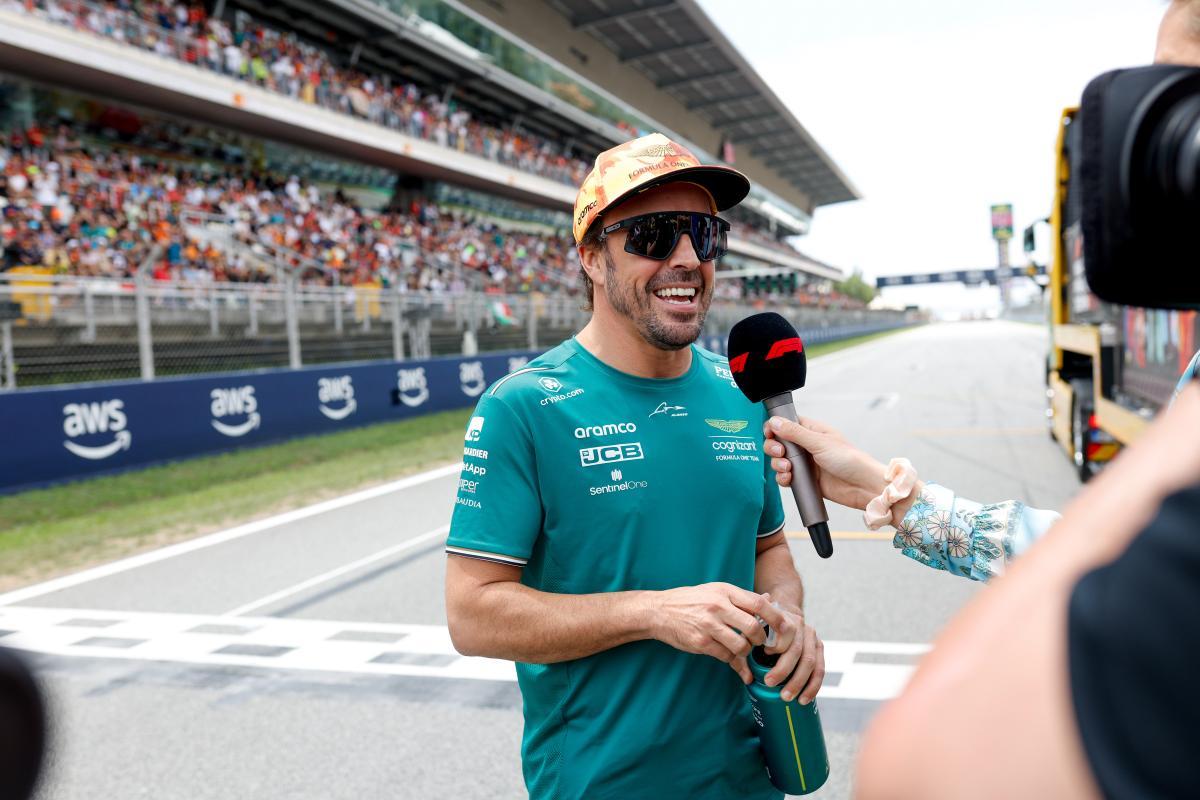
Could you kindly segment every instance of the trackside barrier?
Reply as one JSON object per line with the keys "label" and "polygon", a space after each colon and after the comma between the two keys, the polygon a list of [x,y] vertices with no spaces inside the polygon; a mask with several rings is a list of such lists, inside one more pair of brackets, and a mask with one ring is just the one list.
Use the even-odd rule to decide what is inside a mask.
{"label": "trackside barrier", "polygon": [[[187,458],[474,405],[487,386],[541,354],[538,350],[474,356],[316,366],[297,369],[260,370],[141,381],[127,381],[22,389],[0,393],[0,416],[4,446],[0,453],[0,494]],[[874,324],[800,330],[801,338],[809,345],[905,327]],[[698,343],[716,352],[725,352],[725,336],[708,334]]]}
{"label": "trackside barrier", "polygon": [[0,475],[0,493],[218,452],[473,405],[488,385],[523,365],[538,353],[513,352],[480,356],[228,373],[206,376],[18,390],[0,395],[0,423],[4,427]]}

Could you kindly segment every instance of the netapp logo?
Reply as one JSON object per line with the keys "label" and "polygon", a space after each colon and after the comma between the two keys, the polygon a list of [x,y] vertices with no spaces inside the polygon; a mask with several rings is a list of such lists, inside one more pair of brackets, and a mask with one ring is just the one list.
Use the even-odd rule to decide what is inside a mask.
{"label": "netapp logo", "polygon": [[429,396],[427,381],[424,368],[398,369],[397,374],[397,397],[405,405],[411,408],[415,408],[425,403]]}
{"label": "netapp logo", "polygon": [[757,452],[758,448],[756,442],[748,440],[733,440],[717,439],[712,442],[712,447],[715,451],[734,452]]}
{"label": "netapp logo", "polygon": [[[126,429],[127,417],[123,410],[123,401],[117,398],[105,401],[90,403],[71,403],[63,407],[64,420],[63,429],[68,439],[62,443],[66,449],[79,457],[91,460],[103,460],[122,450],[129,450],[133,435]],[[84,435],[111,433],[115,436],[113,440],[103,445],[87,446],[71,440]]]}
{"label": "netapp logo", "polygon": [[[213,389],[210,394],[211,401],[212,426],[221,434],[230,437],[242,437],[260,425],[261,417],[257,410],[257,404],[254,385]],[[246,415],[246,420],[239,424],[228,424],[220,420],[225,417]]]}
{"label": "netapp logo", "polygon": [[462,362],[459,367],[460,371],[460,386],[463,393],[470,397],[475,397],[481,394],[486,387],[485,377],[482,362],[478,361]]}
{"label": "netapp logo", "polygon": [[[335,421],[344,419],[355,412],[356,408],[355,394],[351,376],[344,376],[322,378],[318,378],[318,389],[319,411],[328,418]],[[329,405],[340,402],[344,403],[342,408],[330,408]]]}
{"label": "netapp logo", "polygon": [[579,452],[582,466],[586,467],[595,466],[623,461],[640,460],[645,457],[640,442],[613,444],[581,449]]}
{"label": "netapp logo", "polygon": [[629,434],[634,433],[638,430],[636,424],[631,422],[621,422],[594,426],[578,427],[574,430],[574,436],[578,439],[585,439],[594,436],[599,437],[620,434]]}
{"label": "netapp logo", "polygon": [[487,474],[487,469],[485,467],[471,463],[464,463],[462,472],[472,474],[478,477],[481,477]]}

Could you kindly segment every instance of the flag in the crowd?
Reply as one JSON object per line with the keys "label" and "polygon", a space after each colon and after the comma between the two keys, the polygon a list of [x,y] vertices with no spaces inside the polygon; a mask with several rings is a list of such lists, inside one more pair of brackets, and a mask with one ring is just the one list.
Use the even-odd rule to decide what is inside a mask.
{"label": "flag in the crowd", "polygon": [[491,305],[491,310],[496,323],[502,326],[507,326],[516,324],[516,318],[512,308],[507,302],[496,300]]}

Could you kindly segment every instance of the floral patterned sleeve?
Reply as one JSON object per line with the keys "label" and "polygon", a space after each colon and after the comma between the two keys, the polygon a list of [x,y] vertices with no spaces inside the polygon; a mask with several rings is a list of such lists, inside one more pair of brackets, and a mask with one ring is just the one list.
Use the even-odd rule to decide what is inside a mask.
{"label": "floral patterned sleeve", "polygon": [[1003,573],[1006,563],[1023,552],[1059,519],[1059,513],[1031,508],[1016,500],[995,504],[982,504],[956,496],[949,488],[935,484],[926,484],[919,498],[902,520],[892,543],[905,555],[932,568],[980,581],[986,581]]}

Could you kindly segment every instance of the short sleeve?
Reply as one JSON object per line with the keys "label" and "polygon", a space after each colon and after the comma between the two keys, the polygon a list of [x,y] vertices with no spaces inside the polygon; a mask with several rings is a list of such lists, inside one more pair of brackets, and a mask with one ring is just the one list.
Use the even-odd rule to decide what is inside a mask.
{"label": "short sleeve", "polygon": [[530,430],[505,401],[489,392],[483,396],[469,422],[465,435],[463,463],[446,549],[447,553],[524,567],[529,557],[542,524],[542,505],[538,487],[537,466]]}
{"label": "short sleeve", "polygon": [[1196,531],[1200,512],[1199,486],[1169,496],[1152,522],[1118,559],[1083,576],[1073,589],[1068,610],[1068,645],[1070,684],[1078,728],[1094,775],[1106,798],[1156,798],[1196,796],[1193,756],[1196,731],[1200,724],[1200,693],[1195,692],[1196,665],[1200,658],[1200,541]]}
{"label": "short sleeve", "polygon": [[758,527],[758,539],[775,534],[783,529],[785,518],[780,489],[775,479],[775,474],[770,465],[770,460],[764,453],[763,457],[764,467],[764,499],[763,508]]}

